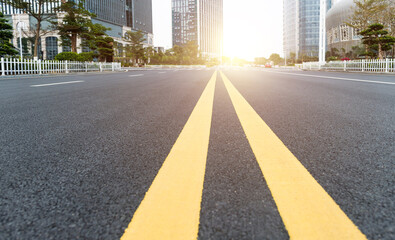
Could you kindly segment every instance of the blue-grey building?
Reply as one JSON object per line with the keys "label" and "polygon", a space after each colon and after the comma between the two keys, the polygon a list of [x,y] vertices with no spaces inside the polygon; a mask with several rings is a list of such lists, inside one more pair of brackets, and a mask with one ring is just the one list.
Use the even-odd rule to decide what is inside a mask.
{"label": "blue-grey building", "polygon": [[[297,58],[302,58],[303,56],[318,57],[319,51],[319,38],[320,16],[320,0],[283,0],[283,40],[284,52],[288,58],[294,52]],[[327,10],[331,9],[332,0],[327,0]]]}
{"label": "blue-grey building", "polygon": [[183,45],[190,41],[196,42],[202,55],[209,58],[221,58],[223,50],[223,0],[172,0],[172,29],[173,45]]}

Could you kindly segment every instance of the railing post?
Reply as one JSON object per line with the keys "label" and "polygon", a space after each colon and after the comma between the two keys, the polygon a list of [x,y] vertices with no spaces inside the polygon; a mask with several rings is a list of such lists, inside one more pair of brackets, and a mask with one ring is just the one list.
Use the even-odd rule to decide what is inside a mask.
{"label": "railing post", "polygon": [[363,58],[362,62],[362,66],[361,67],[363,73],[365,70],[365,61]]}
{"label": "railing post", "polygon": [[65,73],[68,74],[69,73],[68,66],[68,62],[66,59],[65,64]]}
{"label": "railing post", "polygon": [[85,62],[85,72],[88,72],[88,64],[89,63]]}
{"label": "railing post", "polygon": [[347,61],[344,61],[344,71],[346,71],[346,67]]}
{"label": "railing post", "polygon": [[103,71],[102,64],[100,61],[99,66],[100,72],[102,72]]}
{"label": "railing post", "polygon": [[2,76],[5,76],[5,68],[4,59],[2,56],[1,60],[1,64]]}
{"label": "railing post", "polygon": [[387,57],[386,59],[385,72],[388,73],[389,65],[389,60]]}
{"label": "railing post", "polygon": [[41,59],[37,60],[39,74],[41,75],[42,73]]}
{"label": "railing post", "polygon": [[116,71],[115,70],[115,66],[113,61],[112,63],[112,72]]}

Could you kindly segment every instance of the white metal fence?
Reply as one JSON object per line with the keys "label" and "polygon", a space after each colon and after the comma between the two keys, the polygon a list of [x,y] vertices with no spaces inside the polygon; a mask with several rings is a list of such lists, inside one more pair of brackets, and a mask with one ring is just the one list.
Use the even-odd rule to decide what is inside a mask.
{"label": "white metal fence", "polygon": [[64,73],[78,72],[105,71],[117,71],[121,70],[121,63],[112,62],[108,63],[94,62],[84,62],[62,61],[37,60],[5,58],[1,58],[0,67],[0,73],[2,76],[11,75],[41,74]]}
{"label": "white metal fence", "polygon": [[323,64],[318,62],[307,62],[300,64],[294,65],[298,68],[304,70],[330,70],[343,71],[366,72],[372,72],[391,73],[395,73],[395,59],[375,60],[367,60],[345,61],[334,61],[328,62]]}

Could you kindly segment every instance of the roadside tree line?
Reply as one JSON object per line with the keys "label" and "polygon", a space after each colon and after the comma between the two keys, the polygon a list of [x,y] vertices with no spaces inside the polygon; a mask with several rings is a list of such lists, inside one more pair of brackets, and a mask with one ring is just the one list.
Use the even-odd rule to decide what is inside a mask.
{"label": "roadside tree line", "polygon": [[[344,48],[331,48],[326,51],[326,59],[327,61],[370,58],[373,59],[395,58],[395,0],[354,0],[355,5],[352,9],[353,13],[348,21],[344,22],[349,26],[357,30],[357,31],[361,37],[361,44],[353,46],[348,51]],[[300,52],[298,58],[296,58],[296,52],[291,52],[287,62],[288,65],[305,62],[318,61],[318,57],[312,57]],[[254,61],[262,64],[271,60],[263,58],[259,58]]]}
{"label": "roadside tree line", "polygon": [[[50,3],[58,1],[52,0],[36,0],[35,5],[23,0],[0,0],[0,2],[8,4],[16,9],[18,9],[35,19],[35,24],[32,24],[23,34],[28,37],[23,39],[24,45],[19,47],[24,51],[27,46],[27,41],[29,41],[33,49],[33,57],[37,58],[40,56],[39,49],[41,37],[50,33],[59,35],[63,52],[59,53],[54,59],[58,60],[81,61],[90,61],[94,60],[106,62],[115,61],[121,62],[125,65],[132,66],[144,64],[204,64],[208,61],[203,58],[198,49],[198,45],[194,42],[189,42],[181,46],[176,46],[164,52],[158,51],[151,47],[147,47],[146,40],[146,34],[141,31],[128,31],[122,39],[125,45],[115,43],[114,39],[106,34],[110,29],[97,23],[93,23],[91,19],[97,16],[84,8],[85,0],[73,1],[65,1],[61,4],[53,9],[53,14],[44,13],[43,9]],[[12,34],[12,27],[2,15],[0,15],[0,33],[0,52],[1,56],[14,56],[18,53],[16,48],[11,44]],[[83,48],[83,53],[76,53],[79,47]],[[48,27],[42,27],[49,24],[42,24],[45,22],[50,23]],[[77,45],[80,38],[81,44]]]}
{"label": "roadside tree line", "polygon": [[144,47],[146,41],[145,36],[140,30],[136,32],[128,32],[126,35],[124,40],[129,43],[124,47],[122,46],[119,52],[124,52],[126,56],[115,57],[114,61],[122,62],[124,66],[131,66],[147,64],[158,65],[188,65],[205,64],[207,61],[203,58],[198,49],[198,46],[195,42],[191,41],[183,45],[177,45],[172,48],[165,51],[156,50],[151,47]]}
{"label": "roadside tree line", "polygon": [[[100,61],[112,61],[113,53],[113,38],[109,37],[106,33],[110,29],[98,24],[94,24],[90,19],[96,16],[84,8],[85,0],[75,1],[66,1],[53,9],[54,14],[44,13],[44,9],[50,3],[59,2],[54,0],[37,0],[33,3],[22,0],[0,0],[1,3],[7,4],[27,14],[31,17],[35,19],[35,23],[23,30],[26,37],[23,42],[30,41],[33,49],[33,57],[38,58],[39,54],[40,41],[41,37],[50,33],[56,34],[60,35],[61,45],[67,50],[55,57],[58,60],[80,60],[91,61],[95,58]],[[77,55],[77,39],[81,39],[81,46],[89,51]],[[0,39],[3,46],[5,42],[10,42],[10,40],[1,35]],[[15,52],[9,52],[1,55],[15,55]],[[47,27],[43,28],[44,22],[49,23]],[[5,21],[4,16],[2,16],[0,21]],[[1,30],[7,30],[0,26]],[[25,46],[19,46],[22,50]],[[12,28],[7,27],[10,32]],[[11,47],[15,50],[15,47]]]}
{"label": "roadside tree line", "polygon": [[269,58],[259,57],[260,58],[255,58],[255,64],[260,65],[264,65],[269,64],[278,65],[282,63],[284,63],[284,59],[280,57],[280,55],[276,53],[272,53]]}
{"label": "roadside tree line", "polygon": [[361,41],[362,45],[353,46],[351,51],[346,52],[344,48],[340,49],[330,49],[328,55],[330,59],[328,60],[343,58],[357,59],[360,58],[375,58],[382,59],[390,56],[395,57],[395,1],[391,0],[354,0],[355,6],[353,9],[353,13],[348,21],[344,23],[358,31],[361,37]]}

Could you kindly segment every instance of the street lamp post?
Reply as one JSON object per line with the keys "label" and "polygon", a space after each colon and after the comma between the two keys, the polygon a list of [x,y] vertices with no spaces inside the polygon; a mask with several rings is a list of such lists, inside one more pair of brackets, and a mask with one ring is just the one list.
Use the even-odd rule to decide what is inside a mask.
{"label": "street lamp post", "polygon": [[287,66],[287,51],[284,51],[285,67]]}
{"label": "street lamp post", "polygon": [[22,60],[23,58],[23,53],[22,38],[22,23],[20,19],[20,15],[18,13],[18,24],[17,24],[18,26],[17,27],[19,34],[20,51],[20,56]]}
{"label": "street lamp post", "polygon": [[319,39],[319,62],[320,64],[324,64],[325,63],[325,59],[326,41],[326,7],[327,9],[326,2],[328,0],[320,0],[320,20]]}

